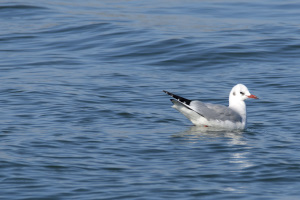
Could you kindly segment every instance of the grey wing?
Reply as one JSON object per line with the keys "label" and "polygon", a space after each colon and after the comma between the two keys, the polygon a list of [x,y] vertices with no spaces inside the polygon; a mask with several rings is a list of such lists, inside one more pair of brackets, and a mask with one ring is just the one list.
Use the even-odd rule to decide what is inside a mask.
{"label": "grey wing", "polygon": [[242,120],[242,118],[238,113],[231,109],[225,106],[221,105],[214,104],[204,103],[200,101],[192,101],[190,105],[191,109],[192,109],[197,112],[203,116],[208,120],[218,120],[225,121],[227,120],[235,122],[241,122]]}

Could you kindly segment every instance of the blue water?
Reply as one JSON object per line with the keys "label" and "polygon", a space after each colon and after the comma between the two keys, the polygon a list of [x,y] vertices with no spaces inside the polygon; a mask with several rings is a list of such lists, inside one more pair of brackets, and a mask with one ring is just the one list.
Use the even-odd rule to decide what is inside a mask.
{"label": "blue water", "polygon": [[[20,200],[49,199],[187,199],[300,199],[300,130],[299,126],[300,112],[300,2],[291,0],[283,1],[203,1],[155,0],[151,1],[97,0],[77,1],[18,0],[0,2],[0,125],[0,199]],[[171,107],[170,98],[161,91],[166,90],[182,96],[207,102],[228,105],[228,94],[236,83],[244,83],[260,100],[247,100],[248,118],[248,128],[244,131],[228,131],[210,132],[193,126],[191,122]]]}

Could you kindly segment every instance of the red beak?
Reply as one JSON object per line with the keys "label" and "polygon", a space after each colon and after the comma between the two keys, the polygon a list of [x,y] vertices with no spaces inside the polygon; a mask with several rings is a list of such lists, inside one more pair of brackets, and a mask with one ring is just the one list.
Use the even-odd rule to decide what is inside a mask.
{"label": "red beak", "polygon": [[247,97],[249,98],[258,99],[258,97],[252,94]]}

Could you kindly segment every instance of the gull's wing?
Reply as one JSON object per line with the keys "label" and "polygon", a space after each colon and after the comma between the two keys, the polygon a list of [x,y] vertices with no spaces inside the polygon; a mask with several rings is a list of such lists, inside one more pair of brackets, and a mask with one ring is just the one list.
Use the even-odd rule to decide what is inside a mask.
{"label": "gull's wing", "polygon": [[191,109],[198,113],[199,113],[208,120],[215,120],[226,121],[226,120],[234,122],[242,122],[242,117],[236,112],[230,108],[222,105],[216,104],[204,103],[200,101],[196,100],[195,101],[191,101],[190,106]]}

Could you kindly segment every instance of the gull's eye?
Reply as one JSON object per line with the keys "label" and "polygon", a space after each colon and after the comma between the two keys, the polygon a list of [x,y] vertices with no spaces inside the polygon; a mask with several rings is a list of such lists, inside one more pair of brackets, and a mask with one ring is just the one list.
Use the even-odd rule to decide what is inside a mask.
{"label": "gull's eye", "polygon": [[242,95],[246,94],[244,92],[240,92],[241,96]]}

